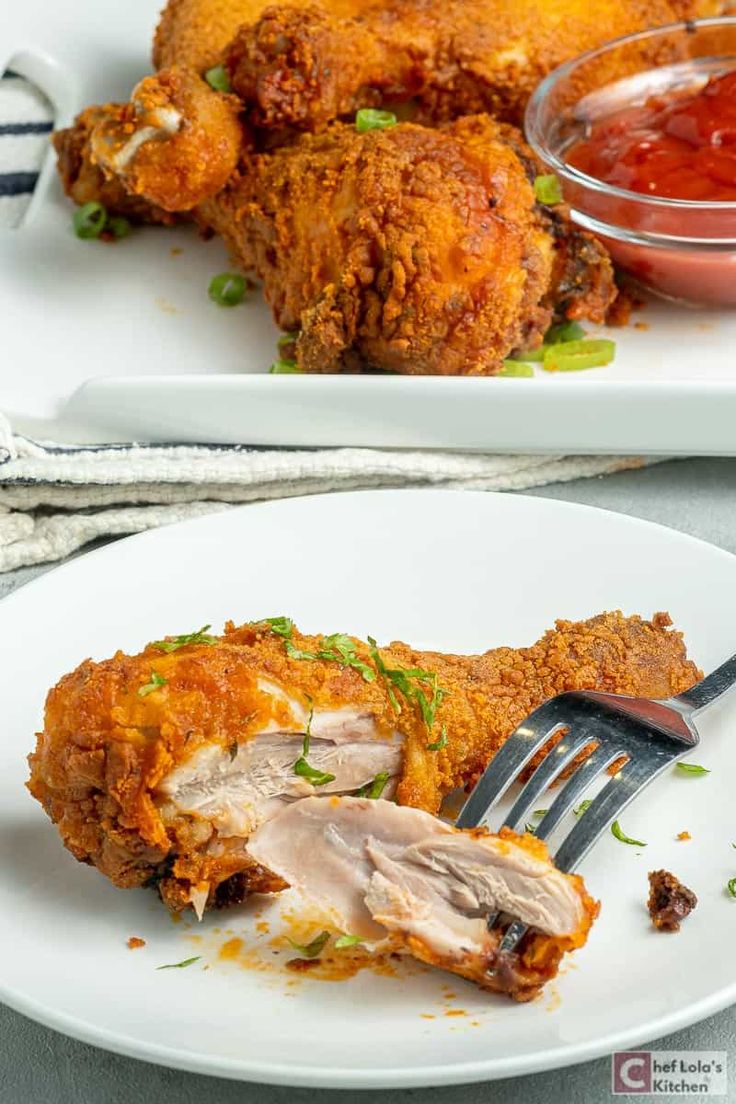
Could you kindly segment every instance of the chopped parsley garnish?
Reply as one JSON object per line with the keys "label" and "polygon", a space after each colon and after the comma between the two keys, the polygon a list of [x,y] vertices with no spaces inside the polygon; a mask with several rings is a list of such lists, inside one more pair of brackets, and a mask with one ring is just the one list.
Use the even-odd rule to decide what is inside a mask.
{"label": "chopped parsley garnish", "polygon": [[231,86],[228,72],[223,65],[217,65],[207,70],[204,74],[205,81],[216,91],[226,93],[231,92]]}
{"label": "chopped parsley garnish", "polygon": [[553,174],[546,174],[536,176],[533,183],[533,187],[535,198],[537,202],[547,206],[551,206],[562,202],[563,198],[562,190],[557,176]]}
{"label": "chopped parsley garnish", "polygon": [[447,692],[439,686],[437,673],[418,668],[388,668],[379,653],[375,639],[369,636],[368,640],[371,656],[379,673],[385,682],[390,702],[396,713],[401,713],[401,706],[396,694],[396,690],[411,704],[416,704],[429,733],[434,725],[437,710]]}
{"label": "chopped parsley garnish", "polygon": [[315,661],[320,660],[336,662],[343,666],[352,668],[358,671],[367,683],[375,680],[376,674],[373,668],[359,657],[355,643],[344,633],[335,633],[323,638],[322,646],[314,652],[297,648],[292,641],[294,626],[293,621],[286,617],[265,618],[263,623],[268,624],[272,632],[283,639],[286,652],[290,658],[302,661]]}
{"label": "chopped parsley garnish", "polygon": [[590,806],[592,803],[592,799],[584,799],[580,804],[573,809],[573,814],[577,817],[581,816]]}
{"label": "chopped parsley garnish", "polygon": [[[535,835],[537,830],[535,825],[529,822],[525,823],[525,830],[528,834]],[[539,809],[533,811],[531,815],[538,818],[545,816],[548,811],[547,809]]]}
{"label": "chopped parsley garnish", "polygon": [[633,839],[627,836],[622,830],[617,819],[611,826],[612,833],[616,839],[623,843],[630,845],[634,845],[642,847],[647,846],[646,842]]}
{"label": "chopped parsley garnish", "polygon": [[218,639],[214,636],[208,635],[207,631],[212,627],[208,624],[195,632],[187,634],[182,634],[169,639],[151,642],[153,646],[168,654],[173,652],[184,646],[201,644],[206,645],[213,645],[218,643]]}
{"label": "chopped parsley garnish", "polygon": [[245,297],[247,287],[245,278],[238,273],[223,272],[213,276],[208,286],[208,295],[211,300],[221,306],[232,307],[241,303]]}
{"label": "chopped parsley garnish", "polygon": [[704,775],[710,773],[710,770],[700,765],[682,762],[678,762],[675,767],[683,773],[694,775]]}
{"label": "chopped parsley garnish", "polygon": [[293,632],[294,626],[292,619],[287,617],[282,616],[263,619],[263,623],[269,625],[271,632],[276,635],[284,638],[288,640]]}
{"label": "chopped parsley garnish", "polygon": [[137,692],[139,697],[145,697],[159,688],[167,684],[167,680],[151,669],[150,680],[147,684],[140,686]]}
{"label": "chopped parsley garnish", "polygon": [[156,967],[157,970],[161,970],[175,968],[179,969],[181,968],[185,968],[200,960],[202,956],[195,956],[176,963],[163,965]]}
{"label": "chopped parsley garnish", "polygon": [[350,934],[343,934],[336,938],[334,945],[335,949],[339,950],[357,945],[364,942],[363,938]]}
{"label": "chopped parsley garnish", "polygon": [[389,111],[369,108],[365,108],[357,111],[355,119],[355,125],[356,129],[359,133],[363,133],[376,129],[383,129],[392,127],[396,125],[397,119],[396,115]]}
{"label": "chopped parsley garnish", "polygon": [[330,934],[328,930],[323,930],[309,943],[305,945],[299,944],[289,938],[289,942],[294,949],[304,958],[316,958],[320,953],[330,938]]}
{"label": "chopped parsley garnish", "polygon": [[294,765],[294,773],[304,778],[314,786],[322,786],[334,781],[336,776],[334,774],[323,772],[313,767],[301,756]]}
{"label": "chopped parsley garnish", "polygon": [[447,745],[448,741],[446,729],[446,726],[443,726],[438,740],[432,743],[426,744],[427,750],[434,751],[438,751],[442,749]]}
{"label": "chopped parsley garnish", "polygon": [[314,710],[310,701],[310,711],[303,740],[302,754],[294,764],[294,773],[306,779],[314,786],[321,786],[335,780],[335,775],[320,771],[309,764],[307,758],[310,746],[311,728]]}
{"label": "chopped parsley garnish", "polygon": [[376,799],[380,798],[389,780],[390,776],[389,772],[385,771],[379,773],[369,782],[355,791],[355,796],[372,799]]}
{"label": "chopped parsley garnish", "polygon": [[727,890],[731,897],[736,898],[736,876],[727,882]]}

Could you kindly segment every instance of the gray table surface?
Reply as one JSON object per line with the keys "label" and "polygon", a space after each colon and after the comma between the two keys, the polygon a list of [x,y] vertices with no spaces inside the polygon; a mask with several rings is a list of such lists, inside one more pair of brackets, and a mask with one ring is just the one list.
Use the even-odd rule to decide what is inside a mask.
{"label": "gray table surface", "polygon": [[[246,1102],[261,1104],[301,1104],[321,1098],[327,1104],[344,1104],[358,1096],[355,1092],[301,1090],[244,1084],[170,1070],[114,1055],[63,1037],[0,1005],[0,1104],[144,1104],[199,1104],[203,1099],[219,1104]],[[536,490],[538,495],[590,504],[650,519],[692,534],[736,553],[736,458],[673,461],[656,467]],[[439,1104],[476,1104],[493,1099],[509,1104],[547,1104],[559,1101],[568,1104],[601,1104],[613,1099],[610,1095],[610,1062],[603,1059],[569,1069],[470,1086],[422,1090],[368,1091],[358,1094],[366,1104],[405,1104],[415,1098]],[[697,1025],[656,1042],[656,1049],[720,1050],[729,1052],[732,1084],[728,1099],[736,1101],[736,1006]],[[30,580],[44,569],[26,569],[0,578],[0,596]]]}

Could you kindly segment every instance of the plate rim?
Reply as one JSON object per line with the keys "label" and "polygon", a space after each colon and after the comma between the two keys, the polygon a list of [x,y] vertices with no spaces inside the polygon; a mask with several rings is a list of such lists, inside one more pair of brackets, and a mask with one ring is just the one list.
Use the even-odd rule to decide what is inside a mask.
{"label": "plate rim", "polygon": [[[95,1025],[74,1015],[55,1010],[4,981],[0,971],[0,999],[12,1009],[60,1033],[111,1052],[169,1068],[245,1082],[297,1087],[340,1089],[418,1088],[490,1081],[568,1067],[651,1041],[700,1021],[736,1002],[736,979],[695,1002],[652,1019],[647,1025],[632,1026],[583,1042],[574,1042],[525,1055],[404,1068],[357,1069],[337,1066],[279,1065],[250,1059],[228,1058],[151,1042]],[[665,532],[669,538],[698,546],[729,561],[736,561],[736,555],[720,546],[667,525],[606,508],[529,494],[434,488],[402,488],[332,492],[241,505],[203,517],[191,518],[125,537],[74,558],[25,583],[0,600],[0,613],[30,589],[40,588],[60,574],[81,570],[80,564],[91,556],[97,560],[130,541],[140,543],[159,539],[164,530],[178,531],[219,524],[221,519],[255,508],[270,511],[288,509],[293,500],[370,497],[385,498],[450,495],[516,503],[512,509],[524,510],[540,503],[554,511],[613,516],[635,527]]]}

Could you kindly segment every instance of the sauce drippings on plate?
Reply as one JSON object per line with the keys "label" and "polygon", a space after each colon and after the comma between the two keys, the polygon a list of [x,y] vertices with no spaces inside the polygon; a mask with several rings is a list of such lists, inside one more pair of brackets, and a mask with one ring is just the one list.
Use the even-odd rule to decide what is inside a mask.
{"label": "sauce drippings on plate", "polygon": [[568,163],[593,177],[629,191],[675,199],[705,201],[736,201],[736,70],[718,78],[713,78],[697,91],[674,91],[669,94],[650,97],[645,103],[624,109],[593,124],[587,137],[570,148],[566,156]]}

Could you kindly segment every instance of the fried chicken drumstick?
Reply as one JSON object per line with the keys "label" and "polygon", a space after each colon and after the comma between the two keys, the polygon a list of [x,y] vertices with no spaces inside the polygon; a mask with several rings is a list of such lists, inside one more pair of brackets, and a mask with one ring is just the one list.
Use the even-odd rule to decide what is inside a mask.
{"label": "fried chicken drumstick", "polygon": [[[221,638],[202,632],[155,642],[135,657],[120,653],[103,662],[86,661],[48,693],[44,726],[31,757],[29,788],[57,826],[65,844],[78,860],[92,864],[123,888],[154,884],[169,907],[203,909],[242,900],[248,893],[278,891],[294,876],[287,840],[298,837],[286,821],[286,852],[277,853],[279,817],[314,796],[323,816],[338,816],[339,795],[365,794],[436,815],[445,794],[473,783],[511,732],[531,710],[558,691],[587,688],[663,699],[692,685],[700,676],[664,613],[649,621],[612,612],[578,623],[561,621],[529,649],[499,648],[473,657],[420,652],[398,641],[384,648],[343,635],[304,636],[284,617],[227,629]],[[394,821],[394,805],[382,800],[368,831],[402,868],[388,870],[385,860],[362,856],[391,881],[370,915],[410,944],[415,937],[395,899],[399,889],[423,898],[429,891],[413,867],[426,861],[396,851],[440,833],[442,847],[481,847],[498,885],[522,876],[527,861],[516,848],[557,876],[539,842],[456,832],[450,842],[429,817]],[[591,914],[579,882],[565,882],[568,907],[553,910],[555,922],[536,919],[542,935],[564,941],[533,952],[539,961],[553,962],[582,935]],[[494,949],[481,940],[469,972]],[[485,881],[470,888],[485,903],[489,890]],[[442,922],[454,930],[461,921],[453,915]],[[273,817],[276,825],[266,838],[260,834]],[[354,810],[339,812],[352,824]]]}
{"label": "fried chicken drumstick", "polygon": [[300,369],[313,372],[357,371],[367,367],[407,374],[495,374],[512,352],[537,347],[554,317],[603,319],[615,292],[612,268],[603,248],[589,235],[573,226],[565,208],[537,204],[531,182],[539,169],[517,130],[484,116],[466,117],[435,130],[408,123],[360,134],[353,125],[336,123],[318,135],[307,135],[269,153],[254,153],[243,140],[235,97],[216,92],[187,70],[173,69],[140,82],[129,105],[113,105],[84,114],[73,129],[56,136],[70,195],[88,198],[89,164],[104,172],[100,190],[116,187],[159,212],[189,210],[202,227],[221,234],[241,268],[258,273],[279,327],[298,333],[294,355]]}

